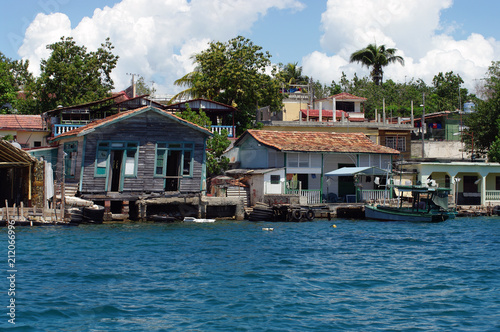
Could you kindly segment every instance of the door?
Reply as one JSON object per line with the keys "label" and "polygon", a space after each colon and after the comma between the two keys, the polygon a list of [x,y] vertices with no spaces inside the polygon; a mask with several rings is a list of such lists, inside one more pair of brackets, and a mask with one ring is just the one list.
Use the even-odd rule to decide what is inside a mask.
{"label": "door", "polygon": [[111,164],[110,173],[109,177],[110,179],[109,191],[116,192],[120,191],[120,186],[122,178],[122,170],[123,154],[123,150],[111,150],[110,160]]}
{"label": "door", "polygon": [[166,178],[165,185],[165,191],[178,191],[179,189],[180,174],[181,164],[181,155],[182,155],[181,151],[169,150],[167,160]]}
{"label": "door", "polygon": [[[355,190],[354,176],[339,176],[338,183],[338,196],[344,198],[348,195],[355,195],[356,191]],[[338,167],[339,169],[345,167],[355,167],[355,165],[353,164],[339,164]]]}

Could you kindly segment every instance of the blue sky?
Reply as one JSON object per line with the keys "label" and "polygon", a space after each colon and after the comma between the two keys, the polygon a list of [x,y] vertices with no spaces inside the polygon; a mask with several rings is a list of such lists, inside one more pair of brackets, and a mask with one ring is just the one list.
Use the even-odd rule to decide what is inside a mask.
{"label": "blue sky", "polygon": [[217,0],[85,0],[31,0],[11,1],[2,0],[6,4],[0,14],[0,52],[13,59],[30,59],[32,72],[38,74],[40,60],[49,56],[44,46],[58,40],[60,36],[73,36],[77,43],[85,45],[92,51],[109,36],[120,59],[113,77],[117,91],[124,89],[130,81],[130,73],[141,74],[148,81],[154,81],[158,94],[174,94],[178,88],[172,86],[172,82],[192,69],[190,55],[203,49],[210,40],[226,41],[238,35],[243,35],[272,54],[273,63],[298,62],[305,74],[325,83],[338,81],[343,71],[348,77],[368,75],[368,69],[347,62],[349,54],[373,42],[397,48],[406,60],[406,66],[392,65],[385,70],[385,77],[400,81],[412,78],[422,78],[429,85],[437,72],[454,71],[463,77],[467,88],[473,90],[474,83],[484,75],[491,61],[500,59],[500,25],[497,16],[500,11],[500,1],[494,0],[349,0]]}

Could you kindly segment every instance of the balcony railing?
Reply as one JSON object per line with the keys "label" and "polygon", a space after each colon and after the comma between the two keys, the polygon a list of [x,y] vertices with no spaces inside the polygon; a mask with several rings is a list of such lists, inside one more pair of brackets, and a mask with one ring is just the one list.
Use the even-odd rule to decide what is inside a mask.
{"label": "balcony railing", "polygon": [[500,190],[487,190],[486,193],[485,200],[488,201],[500,201]]}
{"label": "balcony railing", "polygon": [[55,137],[59,135],[67,132],[80,127],[84,126],[85,125],[67,124],[57,124],[53,125],[53,136]]}
{"label": "balcony railing", "polygon": [[362,201],[366,202],[369,201],[379,201],[392,198],[391,196],[391,192],[387,190],[362,190]]}
{"label": "balcony railing", "polygon": [[228,133],[228,137],[232,138],[234,137],[234,133],[233,126],[225,126],[217,125],[213,125],[211,126],[212,130],[212,133],[218,132],[216,133],[222,134],[222,130],[226,129]]}

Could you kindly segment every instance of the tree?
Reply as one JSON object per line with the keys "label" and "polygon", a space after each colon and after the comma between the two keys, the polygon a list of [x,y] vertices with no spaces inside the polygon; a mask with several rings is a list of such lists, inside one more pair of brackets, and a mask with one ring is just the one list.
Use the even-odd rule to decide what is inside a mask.
{"label": "tree", "polygon": [[444,74],[441,72],[433,77],[433,83],[435,90],[434,95],[430,98],[435,98],[436,111],[452,111],[456,109],[461,109],[461,100],[468,100],[468,90],[459,86],[464,83],[460,75],[453,74],[453,70]]}
{"label": "tree", "polygon": [[279,71],[277,76],[282,79],[287,86],[295,84],[304,85],[308,85],[308,77],[302,74],[302,67],[298,65],[297,61],[294,63],[289,63],[285,65],[279,63]]}
{"label": "tree", "polygon": [[86,46],[78,46],[72,37],[62,37],[60,41],[46,47],[52,51],[50,57],[41,61],[41,74],[37,82],[37,86],[39,93],[37,97],[39,111],[42,112],[53,109],[60,105],[67,106],[89,102],[104,98],[109,95],[114,86],[111,77],[111,72],[115,67],[119,57],[112,54],[113,47],[108,37],[96,52],[87,52]]}
{"label": "tree", "polygon": [[[228,138],[228,134],[227,130],[223,130],[221,134],[214,132],[214,136],[207,141],[207,172],[209,177],[221,174],[221,173],[229,168],[229,159],[223,155],[223,154],[230,144],[230,140]],[[186,102],[186,110],[177,115],[181,117],[181,118],[211,130],[211,122],[209,117],[201,109],[197,112],[193,111]]]}
{"label": "tree", "polygon": [[145,81],[144,77],[140,76],[139,76],[138,80],[135,82],[136,86],[136,95],[140,96],[141,95],[152,95],[157,91],[152,86],[150,87]]}
{"label": "tree", "polygon": [[[193,56],[196,67],[194,71],[177,81],[177,85],[188,86],[190,95],[194,97],[202,97],[236,107],[240,110],[236,114],[237,133],[240,133],[254,126],[256,110],[264,106],[270,106],[272,110],[281,110],[283,96],[279,93],[280,81],[276,78],[276,67],[272,67],[272,76],[266,74],[266,69],[271,67],[270,54],[262,51],[262,47],[255,45],[248,39],[239,36],[225,43],[219,42],[211,42],[206,50]],[[188,93],[184,90],[183,94]]]}
{"label": "tree", "polygon": [[388,48],[386,49],[385,45],[378,46],[375,44],[370,44],[365,48],[357,51],[352,54],[351,53],[350,62],[357,62],[368,67],[373,69],[370,74],[375,85],[379,85],[383,80],[383,68],[389,64],[397,62],[404,66],[404,59],[400,56],[395,55],[398,49],[392,48]]}
{"label": "tree", "polygon": [[33,75],[28,70],[29,61],[14,61],[6,57],[0,51],[0,112],[8,112],[15,109],[21,113],[26,113],[30,110],[25,109],[25,99],[20,98],[19,94],[24,91],[27,86],[31,85],[34,81]]}
{"label": "tree", "polygon": [[491,147],[495,149],[500,145],[499,138],[499,128],[498,126],[500,118],[500,61],[494,61],[489,68],[485,80],[485,87],[488,92],[488,99],[484,101],[476,100],[476,111],[469,115],[465,120],[465,124],[468,128],[469,135],[463,136],[465,141],[471,146],[472,136],[474,139],[474,151],[481,155],[487,154]]}

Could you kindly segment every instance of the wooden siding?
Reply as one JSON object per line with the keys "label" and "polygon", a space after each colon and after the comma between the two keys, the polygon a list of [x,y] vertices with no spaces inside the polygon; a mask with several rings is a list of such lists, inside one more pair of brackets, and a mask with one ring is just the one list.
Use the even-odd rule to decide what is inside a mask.
{"label": "wooden siding", "polygon": [[95,194],[104,193],[106,185],[106,177],[95,177],[94,175],[97,143],[101,141],[114,141],[135,142],[139,143],[137,163],[137,177],[125,177],[123,183],[123,193],[160,193],[164,191],[164,178],[154,177],[155,165],[155,142],[189,142],[195,144],[193,171],[193,176],[182,178],[180,182],[180,193],[193,193],[200,192],[204,149],[204,135],[198,131],[171,120],[154,112],[146,112],[104,127],[98,128],[93,132],[86,135],[85,157],[82,186],[82,193]]}

